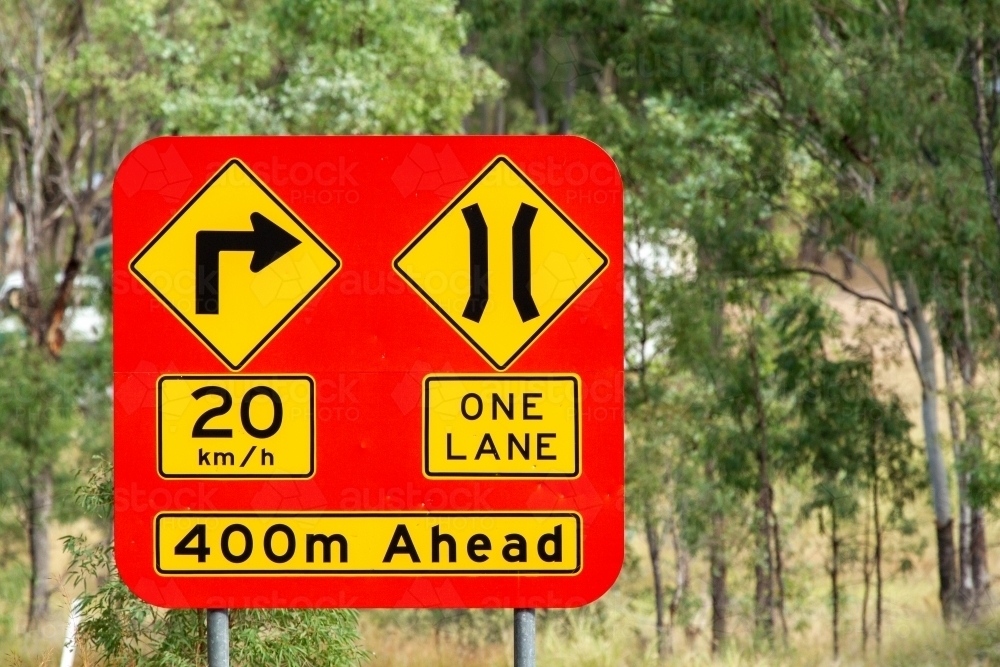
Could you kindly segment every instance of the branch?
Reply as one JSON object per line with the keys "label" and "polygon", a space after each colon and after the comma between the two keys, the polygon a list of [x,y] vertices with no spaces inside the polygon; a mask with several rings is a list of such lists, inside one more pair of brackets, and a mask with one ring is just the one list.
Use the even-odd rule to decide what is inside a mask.
{"label": "branch", "polygon": [[763,10],[756,11],[759,24],[764,32],[771,50],[775,56],[779,71],[783,74],[788,73],[788,66],[780,52],[778,40],[772,25],[770,8]]}
{"label": "branch", "polygon": [[[926,380],[910,335],[909,320],[911,316],[910,303],[908,302],[908,309],[905,311],[900,308],[897,299],[896,292],[891,292],[891,299],[896,312],[898,321],[902,330],[909,354],[920,381],[922,390],[927,388]],[[890,284],[894,284],[895,280],[890,272],[888,277]],[[921,314],[913,312],[921,317]],[[888,266],[887,271],[891,271]]]}
{"label": "branch", "polygon": [[59,164],[58,183],[68,207],[73,230],[69,254],[64,267],[62,279],[56,290],[56,294],[47,314],[45,342],[51,354],[56,358],[60,356],[65,337],[61,327],[65,317],[66,310],[69,306],[74,282],[81,268],[80,250],[82,231],[81,206],[72,188],[71,179],[74,174],[75,165],[68,165],[60,152],[57,156]]}
{"label": "branch", "polygon": [[975,113],[973,119],[973,125],[978,141],[987,201],[991,215],[998,230],[1000,230],[1000,197],[998,197],[997,178],[992,156],[994,147],[992,138],[988,133],[989,128],[984,89],[982,26],[980,24],[977,34],[968,40],[968,51],[970,63],[970,75],[974,95]]}
{"label": "branch", "polygon": [[796,266],[790,270],[797,273],[803,273],[823,278],[834,284],[844,291],[854,296],[860,300],[869,301],[876,303],[895,312],[898,312],[897,308],[889,301],[883,298],[862,293],[849,285],[844,281],[824,270],[816,268],[801,266]]}
{"label": "branch", "polygon": [[841,246],[837,248],[838,253],[845,257],[854,264],[858,266],[873,280],[885,297],[891,301],[891,293],[889,289],[866,263],[845,247]]}
{"label": "branch", "polygon": [[[835,284],[841,289],[861,300],[871,301],[879,304],[893,311],[901,328],[912,362],[917,371],[922,387],[927,386],[918,357],[910,337],[909,322],[911,315],[909,311],[900,308],[894,291],[888,290],[865,265],[861,264],[869,274],[883,290],[888,295],[887,299],[864,294],[851,287],[844,281],[821,269],[801,266],[792,268],[793,271],[821,277]],[[888,284],[892,285],[894,281],[890,273]]]}

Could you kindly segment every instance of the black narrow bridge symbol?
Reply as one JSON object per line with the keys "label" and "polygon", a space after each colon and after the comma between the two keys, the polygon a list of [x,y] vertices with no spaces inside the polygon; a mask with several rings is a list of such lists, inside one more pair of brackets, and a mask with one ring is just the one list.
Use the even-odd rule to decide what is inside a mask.
{"label": "black narrow bridge symbol", "polygon": [[[539,312],[532,296],[531,287],[531,231],[538,209],[525,203],[521,203],[512,226],[512,266],[513,300],[522,322],[526,322],[539,316]],[[488,227],[478,203],[462,208],[463,216],[469,229],[470,241],[470,294],[462,316],[474,322],[480,322],[489,299],[488,262]]]}
{"label": "black narrow bridge symbol", "polygon": [[258,273],[302,242],[257,211],[249,216],[253,231],[200,231],[196,233],[196,314],[219,314],[219,257],[221,252],[228,251],[254,252],[249,265],[251,272]]}

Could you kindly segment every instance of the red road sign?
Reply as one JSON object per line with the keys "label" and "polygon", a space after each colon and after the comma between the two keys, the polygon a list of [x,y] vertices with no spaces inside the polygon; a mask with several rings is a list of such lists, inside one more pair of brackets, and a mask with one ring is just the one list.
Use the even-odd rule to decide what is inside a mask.
{"label": "red road sign", "polygon": [[165,607],[572,607],[594,601],[614,583],[624,552],[623,397],[623,212],[621,180],[611,158],[592,142],[572,137],[193,137],[156,139],[139,146],[122,162],[113,191],[114,241],[115,543],[122,580],[145,601]]}

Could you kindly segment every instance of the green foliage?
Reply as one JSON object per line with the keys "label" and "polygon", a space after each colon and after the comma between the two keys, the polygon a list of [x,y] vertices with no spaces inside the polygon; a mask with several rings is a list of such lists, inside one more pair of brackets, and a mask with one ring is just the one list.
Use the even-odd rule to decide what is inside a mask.
{"label": "green foliage", "polygon": [[203,1],[186,3],[174,13],[174,25],[184,28],[158,38],[169,57],[165,63],[169,94],[163,94],[161,107],[166,129],[198,133],[322,134],[459,132],[462,119],[474,102],[498,95],[503,82],[478,59],[463,56],[460,49],[465,42],[465,22],[450,2],[435,0],[372,3],[359,0],[337,3],[308,0],[257,1],[250,3]]}
{"label": "green foliage", "polygon": [[[473,103],[500,95],[504,82],[479,59],[462,54],[467,21],[448,0],[400,0],[391,2],[295,0],[185,0],[179,3],[168,0],[51,0],[41,3],[1,0],[0,15],[0,108],[7,109],[3,123],[26,123],[29,114],[22,88],[32,84],[33,71],[21,65],[35,62],[34,24],[43,30],[41,78],[68,115],[80,104],[94,117],[90,139],[101,152],[111,151],[110,172],[96,175],[107,189],[118,161],[138,140],[157,133],[212,133],[323,134],[460,132],[463,118]],[[88,131],[63,118],[68,133]],[[77,36],[75,20],[86,22],[87,30]],[[73,49],[61,48],[65,38],[78,42]]]}
{"label": "green foliage", "polygon": [[[840,326],[830,308],[811,295],[801,294],[782,305],[775,318],[781,337],[780,352],[776,360],[783,392],[793,397],[797,427],[793,439],[794,452],[791,456],[797,465],[806,465],[825,485],[840,477],[857,483],[877,474],[893,483],[898,505],[912,499],[916,488],[915,447],[908,434],[912,427],[896,395],[883,402],[874,382],[871,353],[859,347],[843,346],[836,350],[840,336]],[[823,493],[829,497],[828,488]]]}
{"label": "green foliage", "polygon": [[[91,345],[69,344],[64,364],[53,364],[47,353],[15,334],[5,336],[0,342],[0,424],[0,449],[4,462],[0,475],[0,494],[6,506],[12,506],[20,523],[24,524],[32,497],[24,482],[45,466],[55,462],[54,479],[57,491],[56,516],[63,520],[80,516],[80,510],[71,500],[81,461],[88,459],[91,453],[102,451],[111,443],[107,429],[110,404],[106,391],[110,375],[109,345],[97,350]],[[10,524],[5,534],[14,545],[24,539],[26,527]]]}
{"label": "green foliage", "polygon": [[[81,599],[83,619],[79,631],[83,641],[109,665],[161,667],[197,666],[206,664],[206,624],[203,610],[162,610],[145,603],[132,594],[118,576],[113,555],[114,546],[112,541],[92,542],[83,536],[64,537],[64,547],[71,557],[70,574],[75,584],[86,590]],[[286,667],[290,665],[306,665],[318,667],[341,667],[360,664],[368,656],[360,646],[356,612],[349,610],[241,609],[230,611],[230,653],[234,664],[267,667]],[[79,502],[94,517],[106,519],[111,515],[114,495],[110,463],[100,459],[91,474],[89,483],[80,489]]]}
{"label": "green foliage", "polygon": [[[503,82],[481,61],[460,54],[466,40],[465,19],[455,13],[453,3],[440,0],[423,0],[388,3],[351,2],[334,4],[313,0],[282,0],[272,12],[287,61],[293,61],[281,93],[288,131],[299,133],[322,131],[340,133],[436,133],[459,132],[462,120],[474,103],[500,94]],[[303,35],[310,45],[302,48]]]}
{"label": "green foliage", "polygon": [[[59,146],[71,152],[77,141],[94,146],[98,154],[83,162],[105,196],[118,162],[139,139],[157,133],[398,133],[459,132],[472,103],[499,96],[505,83],[479,59],[463,54],[468,20],[449,0],[392,0],[387,2],[300,0],[181,0],[46,0],[42,2],[0,0],[0,122],[8,130],[1,172],[15,162],[16,137],[26,133],[31,113],[48,113],[61,134]],[[38,109],[28,95],[39,84],[53,107]],[[88,189],[86,179],[67,185]],[[64,160],[80,159],[71,153]]]}
{"label": "green foliage", "polygon": [[39,462],[52,460],[72,439],[79,421],[75,403],[78,378],[68,374],[66,378],[58,367],[50,363],[44,352],[18,336],[5,341],[0,363],[0,412],[4,426],[1,444],[5,452],[4,474],[12,477],[6,486],[14,486],[27,470],[32,470]]}
{"label": "green foliage", "polygon": [[[823,258],[840,257],[845,276],[868,272],[890,317],[906,326],[912,315],[901,302],[901,281],[911,281],[943,339],[994,349],[996,296],[987,294],[997,260],[995,233],[985,212],[981,180],[969,158],[975,138],[967,119],[969,95],[959,58],[969,26],[956,4],[901,3],[898,13],[878,4],[701,2],[597,2],[511,0],[500,3],[468,2],[479,53],[511,81],[504,103],[469,119],[473,126],[492,132],[505,108],[534,111],[535,132],[572,131],[594,139],[613,155],[625,181],[627,485],[630,520],[655,543],[666,530],[680,529],[683,550],[706,547],[714,517],[753,523],[757,534],[749,565],[760,565],[765,544],[772,561],[782,554],[776,531],[794,529],[799,512],[835,509],[841,524],[865,525],[875,502],[888,506],[892,530],[913,529],[904,511],[927,487],[902,400],[875,381],[875,351],[837,321],[805,277],[810,273],[840,279]],[[760,515],[776,489],[802,501],[790,520]],[[991,467],[965,458],[975,494],[994,487]],[[963,413],[975,429],[977,404],[972,393],[963,394]]]}

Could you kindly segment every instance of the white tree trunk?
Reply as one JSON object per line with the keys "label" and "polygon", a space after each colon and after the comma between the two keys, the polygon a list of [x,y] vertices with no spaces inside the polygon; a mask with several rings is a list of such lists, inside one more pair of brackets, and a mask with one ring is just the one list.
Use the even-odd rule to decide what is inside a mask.
{"label": "white tree trunk", "polygon": [[920,346],[917,370],[921,376],[922,392],[921,412],[925,439],[925,444],[937,534],[941,602],[944,616],[950,616],[956,593],[955,551],[952,520],[949,475],[942,454],[939,439],[937,378],[936,374],[934,338],[926,318],[917,288],[911,276],[903,284],[909,318],[915,328]]}

